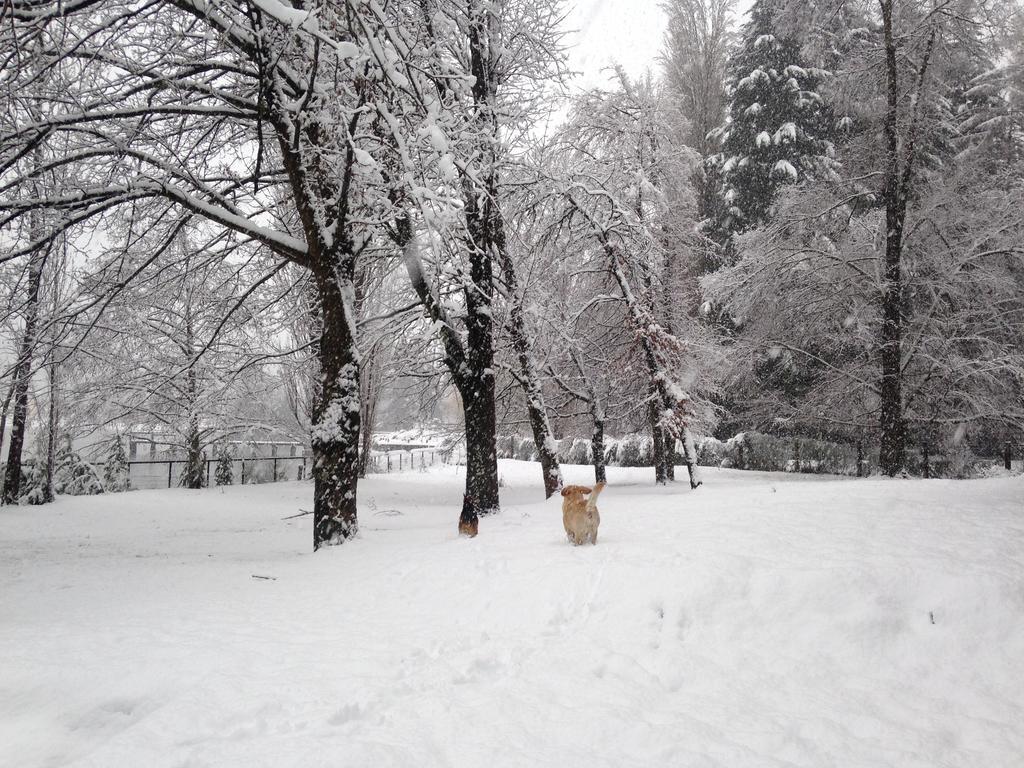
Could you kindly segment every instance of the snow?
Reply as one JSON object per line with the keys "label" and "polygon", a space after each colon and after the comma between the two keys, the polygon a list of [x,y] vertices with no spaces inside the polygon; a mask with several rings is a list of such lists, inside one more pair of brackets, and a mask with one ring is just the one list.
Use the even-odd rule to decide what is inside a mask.
{"label": "snow", "polygon": [[[502,514],[482,520],[480,537],[455,537],[465,470],[452,466],[369,479],[360,485],[361,534],[356,541],[311,555],[309,517],[281,520],[311,506],[311,485],[295,483],[62,498],[51,508],[0,508],[0,681],[0,765],[20,766],[560,766],[1012,766],[1024,757],[1024,477],[972,481],[856,480],[708,469],[703,488],[654,487],[650,469],[609,468],[599,545],[576,549],[565,542],[558,497],[543,502],[539,465],[502,461]],[[568,466],[566,483],[592,483],[591,467]]]}
{"label": "snow", "polygon": [[784,159],[779,159],[774,165],[772,169],[772,175],[783,177],[793,182],[797,181],[798,175],[797,170],[791,163]]}

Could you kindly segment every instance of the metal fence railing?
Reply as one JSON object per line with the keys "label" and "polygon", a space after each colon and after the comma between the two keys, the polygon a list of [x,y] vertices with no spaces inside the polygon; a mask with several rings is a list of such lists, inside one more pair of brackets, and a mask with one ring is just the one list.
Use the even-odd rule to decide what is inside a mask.
{"label": "metal fence railing", "polygon": [[[232,460],[232,484],[256,484],[307,479],[311,469],[311,459],[307,456],[286,456],[282,457],[254,457]],[[180,487],[187,462],[183,459],[131,460],[127,462],[130,488],[143,490]],[[367,474],[381,474],[397,472],[424,471],[429,467],[446,462],[448,454],[440,449],[414,449],[372,452],[367,465]],[[216,486],[217,459],[205,459],[204,464],[204,486]],[[104,462],[96,462],[93,466],[102,479]]]}
{"label": "metal fence railing", "polygon": [[423,470],[436,464],[445,462],[447,454],[439,449],[427,449],[393,450],[371,453],[367,463],[367,474],[379,474]]}
{"label": "metal fence railing", "polygon": [[[292,480],[301,480],[308,476],[308,457],[302,456],[282,457],[255,457],[232,460],[232,484],[254,484]],[[131,460],[127,462],[130,488],[142,490],[178,487],[182,485],[182,477],[187,461],[182,459],[160,460]],[[211,486],[216,484],[217,459],[205,459],[204,464],[204,485]],[[104,462],[96,462],[94,466],[102,479]]]}

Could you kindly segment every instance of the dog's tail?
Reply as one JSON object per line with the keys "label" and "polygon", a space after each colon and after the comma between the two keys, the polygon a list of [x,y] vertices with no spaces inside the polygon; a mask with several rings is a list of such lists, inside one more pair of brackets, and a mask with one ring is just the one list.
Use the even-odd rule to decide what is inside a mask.
{"label": "dog's tail", "polygon": [[592,492],[589,496],[586,506],[587,511],[593,511],[596,507],[597,498],[606,485],[606,482],[600,482],[595,485]]}

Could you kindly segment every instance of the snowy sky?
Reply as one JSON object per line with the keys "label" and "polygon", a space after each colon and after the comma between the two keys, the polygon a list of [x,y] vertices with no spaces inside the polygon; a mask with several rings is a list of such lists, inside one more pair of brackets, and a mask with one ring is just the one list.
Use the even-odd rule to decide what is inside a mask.
{"label": "snowy sky", "polygon": [[[581,73],[576,82],[577,87],[586,88],[604,84],[610,73],[601,71],[615,62],[621,64],[631,76],[640,76],[648,67],[657,75],[659,68],[657,58],[660,52],[666,21],[664,12],[660,9],[660,0],[576,0],[567,19],[568,28],[575,31],[569,38],[571,68]],[[737,4],[737,16],[741,16],[751,5],[752,0],[740,0]]]}
{"label": "snowy sky", "polygon": [[569,37],[571,68],[581,73],[576,82],[578,87],[587,88],[603,84],[610,73],[601,71],[615,62],[620,63],[630,75],[638,76],[648,68],[658,70],[657,59],[661,46],[665,23],[665,17],[658,0],[578,0],[570,12],[567,21],[568,27],[575,32]]}

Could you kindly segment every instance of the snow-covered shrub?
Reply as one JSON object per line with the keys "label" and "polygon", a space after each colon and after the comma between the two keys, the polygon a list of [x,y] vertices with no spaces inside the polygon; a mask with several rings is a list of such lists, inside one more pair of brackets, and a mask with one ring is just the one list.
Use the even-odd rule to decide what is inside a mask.
{"label": "snow-covered shrub", "polygon": [[631,467],[651,466],[653,461],[653,439],[649,436],[633,433],[621,438],[618,454],[618,466]]}
{"label": "snow-covered shrub", "polygon": [[215,472],[215,485],[220,486],[233,484],[233,460],[226,446],[220,446],[217,450],[217,464]]}
{"label": "snow-covered shrub", "polygon": [[[710,436],[698,436],[695,440],[695,444],[697,459],[697,464],[700,466],[717,467],[721,465],[725,455],[724,450],[724,444],[720,441]],[[677,445],[677,452],[681,455],[682,453],[681,449]]]}
{"label": "snow-covered shrub", "polygon": [[[571,445],[567,453],[567,459],[566,463],[573,464],[590,464],[592,461],[592,445],[590,440],[580,438],[576,438],[571,441]],[[562,442],[570,442],[566,440]]]}
{"label": "snow-covered shrub", "polygon": [[604,460],[606,466],[614,466],[618,465],[620,449],[621,445],[619,440],[615,438],[604,437]]}
{"label": "snow-covered shrub", "polygon": [[516,437],[515,450],[514,458],[523,461],[537,461],[538,459],[535,443],[531,438],[521,437]]}
{"label": "snow-covered shrub", "polygon": [[500,459],[510,459],[515,458],[516,436],[498,436],[496,439],[496,456]]}
{"label": "snow-covered shrub", "polygon": [[21,465],[21,477],[19,491],[18,503],[22,505],[40,505],[45,503],[44,491],[46,480],[46,467],[45,462],[39,461],[32,457],[24,459]]}
{"label": "snow-covered shrub", "polygon": [[571,439],[554,440],[553,438],[552,443],[558,460],[561,464],[569,463],[569,458],[568,454],[571,447],[572,441]]}
{"label": "snow-covered shrub", "polygon": [[103,482],[104,490],[108,492],[121,492],[126,491],[130,488],[129,475],[129,466],[120,435],[116,435],[111,441],[104,466],[104,478]]}
{"label": "snow-covered shrub", "polygon": [[978,472],[978,459],[965,440],[952,441],[944,446],[943,454],[932,467],[931,476],[936,477],[945,477],[957,479],[965,479],[977,476]]}
{"label": "snow-covered shrub", "polygon": [[103,484],[93,466],[85,461],[75,452],[66,446],[59,451],[56,458],[56,464],[54,478],[54,487],[55,493],[74,496],[99,494],[104,492]]}

